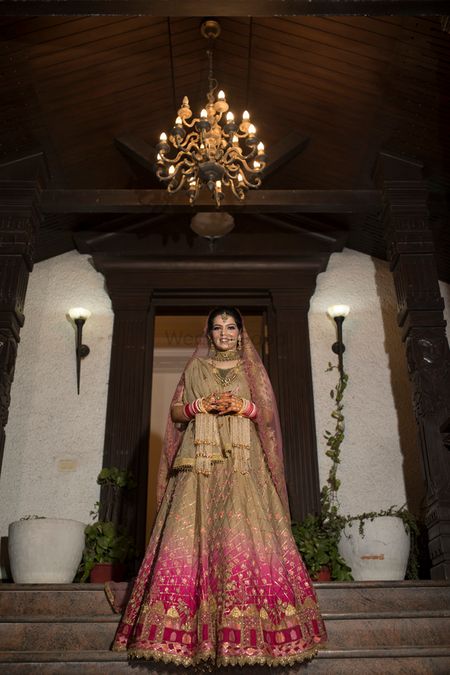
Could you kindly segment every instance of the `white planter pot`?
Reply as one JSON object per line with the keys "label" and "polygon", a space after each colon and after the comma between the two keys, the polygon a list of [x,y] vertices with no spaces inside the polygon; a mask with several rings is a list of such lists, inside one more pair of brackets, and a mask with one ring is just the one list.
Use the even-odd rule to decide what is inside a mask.
{"label": "white planter pot", "polygon": [[410,547],[410,538],[405,530],[403,522],[400,518],[391,516],[383,516],[364,522],[364,537],[359,534],[359,522],[355,521],[351,528],[347,525],[341,537],[339,544],[339,552],[352,570],[352,574],[355,581],[382,580],[404,580],[406,572]]}
{"label": "white planter pot", "polygon": [[72,583],[82,556],[85,542],[84,531],[86,524],[75,520],[54,518],[44,518],[15,521],[9,525],[8,546],[12,577],[15,583]]}

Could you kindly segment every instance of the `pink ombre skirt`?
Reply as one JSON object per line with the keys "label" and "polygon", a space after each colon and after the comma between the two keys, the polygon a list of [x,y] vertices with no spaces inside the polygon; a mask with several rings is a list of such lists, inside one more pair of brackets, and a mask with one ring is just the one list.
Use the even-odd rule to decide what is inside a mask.
{"label": "pink ombre skirt", "polygon": [[314,590],[291,533],[290,524],[273,484],[260,446],[257,442],[252,449],[251,471],[245,475],[234,471],[231,458],[213,465],[210,476],[180,470],[172,476],[156,520],[147,551],[112,647],[115,651],[127,651],[130,657],[150,659],[190,666],[208,660],[216,666],[232,664],[290,665],[313,657],[327,638]]}

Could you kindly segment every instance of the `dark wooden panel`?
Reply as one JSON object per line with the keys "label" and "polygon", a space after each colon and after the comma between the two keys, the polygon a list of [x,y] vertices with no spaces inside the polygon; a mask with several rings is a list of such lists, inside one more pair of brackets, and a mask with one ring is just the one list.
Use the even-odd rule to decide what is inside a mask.
{"label": "dark wooden panel", "polygon": [[[244,3],[240,0],[189,0],[181,5],[178,0],[90,0],[89,11],[94,14],[121,15],[157,15],[182,16],[186,14],[194,16],[269,16],[273,15],[344,14],[380,15],[387,14],[436,15],[445,14],[448,8],[447,0],[376,0],[314,0],[313,6],[310,0],[248,0]],[[12,15],[74,15],[85,14],[87,9],[86,0],[1,0],[2,13]]]}

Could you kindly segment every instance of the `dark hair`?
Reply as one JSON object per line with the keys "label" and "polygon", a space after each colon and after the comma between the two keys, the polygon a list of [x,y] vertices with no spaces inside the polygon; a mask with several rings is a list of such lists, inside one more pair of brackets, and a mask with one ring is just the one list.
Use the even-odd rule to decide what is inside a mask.
{"label": "dark hair", "polygon": [[208,334],[212,331],[214,323],[214,319],[219,315],[226,314],[232,317],[236,324],[239,331],[242,331],[242,318],[239,311],[236,308],[227,306],[219,306],[221,307],[216,307],[209,313],[207,326]]}

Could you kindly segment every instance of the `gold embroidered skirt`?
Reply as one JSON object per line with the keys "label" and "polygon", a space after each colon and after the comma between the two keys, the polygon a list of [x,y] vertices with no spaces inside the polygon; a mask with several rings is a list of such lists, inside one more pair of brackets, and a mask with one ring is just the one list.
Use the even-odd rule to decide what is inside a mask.
{"label": "gold embroidered skirt", "polygon": [[288,665],[313,657],[327,638],[314,590],[291,533],[289,520],[283,508],[267,469],[259,443],[252,448],[250,472],[246,473],[236,471],[231,457],[212,465],[210,475],[205,475],[191,470],[179,471],[172,476],[155,524],[147,551],[113,644],[113,650],[129,652],[130,657],[160,660],[190,666],[203,661],[211,661],[216,665],[237,664]]}

